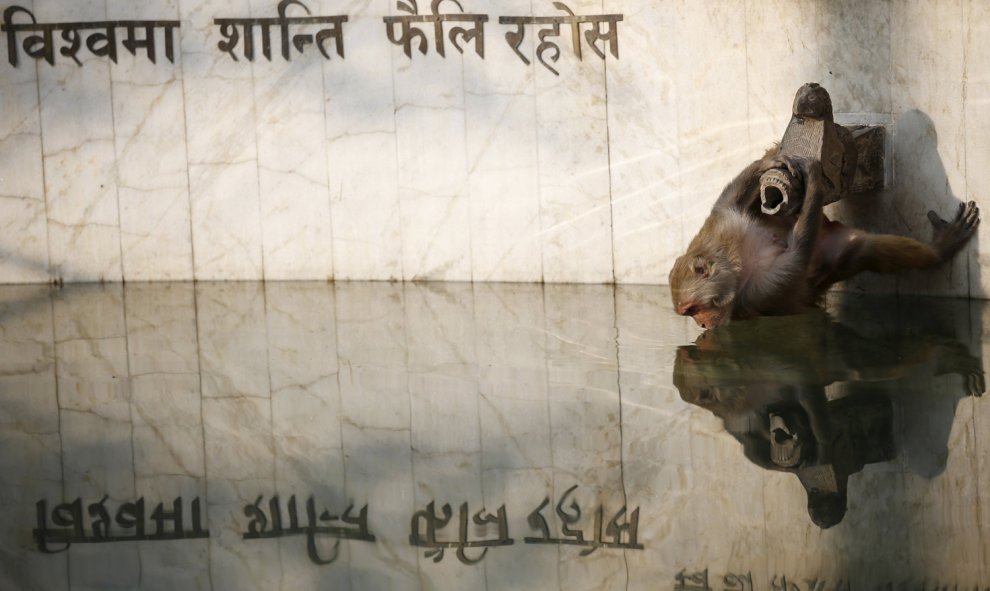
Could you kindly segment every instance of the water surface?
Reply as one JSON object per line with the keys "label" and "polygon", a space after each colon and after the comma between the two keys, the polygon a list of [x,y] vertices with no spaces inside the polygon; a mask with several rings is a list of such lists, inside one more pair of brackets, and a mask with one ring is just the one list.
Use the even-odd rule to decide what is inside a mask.
{"label": "water surface", "polygon": [[987,454],[983,367],[983,303],[945,299],[833,296],[826,314],[746,322],[703,335],[690,321],[672,314],[664,287],[353,283],[181,284],[0,287],[0,589],[703,589],[831,591],[837,589],[971,587],[988,581]]}

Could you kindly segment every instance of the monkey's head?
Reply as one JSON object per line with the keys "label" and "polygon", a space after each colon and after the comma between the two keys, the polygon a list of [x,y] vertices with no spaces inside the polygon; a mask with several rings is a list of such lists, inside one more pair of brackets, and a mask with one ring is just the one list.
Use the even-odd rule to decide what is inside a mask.
{"label": "monkey's head", "polygon": [[693,252],[690,248],[688,253],[677,258],[669,276],[673,306],[678,314],[692,317],[701,328],[709,329],[727,324],[731,319],[735,302],[739,271],[738,264],[733,264],[729,257],[717,251],[711,252]]}

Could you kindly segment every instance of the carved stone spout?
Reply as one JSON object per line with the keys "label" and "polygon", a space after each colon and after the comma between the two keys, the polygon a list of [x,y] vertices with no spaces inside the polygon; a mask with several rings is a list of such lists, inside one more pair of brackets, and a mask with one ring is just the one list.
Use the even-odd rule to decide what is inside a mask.
{"label": "carved stone spout", "polygon": [[[825,199],[825,205],[835,202],[851,193],[875,189],[883,186],[883,128],[862,126],[848,128],[834,123],[831,99],[826,89],[815,83],[807,83],[797,91],[792,110],[792,117],[780,142],[780,153],[820,161],[825,178],[832,187]],[[800,197],[804,191],[799,179],[795,179],[786,169],[771,169],[762,175],[760,181],[761,211],[769,215],[789,215],[800,209]]]}

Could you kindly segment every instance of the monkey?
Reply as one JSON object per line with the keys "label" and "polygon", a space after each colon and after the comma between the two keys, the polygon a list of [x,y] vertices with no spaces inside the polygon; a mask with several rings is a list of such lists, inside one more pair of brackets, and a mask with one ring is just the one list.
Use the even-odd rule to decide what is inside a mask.
{"label": "monkey", "polygon": [[[779,154],[779,148],[771,148],[763,157],[749,165],[723,189],[710,214],[684,254],[676,259],[668,279],[675,312],[692,318],[703,330],[719,327],[732,321],[767,315],[796,314],[816,307],[830,286],[865,271],[892,273],[932,267],[951,259],[974,234],[981,218],[975,202],[961,204],[952,222],[942,219],[933,210],[927,213],[935,234],[930,244],[902,236],[868,233],[830,220],[822,213],[825,196],[836,190],[823,175],[821,162]],[[773,168],[785,169],[804,186],[799,213],[781,217],[761,214],[759,203],[759,175]]]}

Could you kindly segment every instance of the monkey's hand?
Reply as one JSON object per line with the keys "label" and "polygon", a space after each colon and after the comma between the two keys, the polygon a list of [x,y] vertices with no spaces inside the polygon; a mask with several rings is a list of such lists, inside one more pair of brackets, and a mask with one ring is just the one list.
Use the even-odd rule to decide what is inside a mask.
{"label": "monkey's hand", "polygon": [[802,157],[790,155],[777,154],[762,161],[758,171],[760,175],[771,169],[779,169],[786,170],[796,181],[804,181],[806,172],[811,166],[814,161],[810,159]]}
{"label": "monkey's hand", "polygon": [[940,260],[944,261],[950,258],[962,248],[975,232],[980,221],[979,210],[975,202],[971,201],[964,204],[960,204],[955,219],[950,222],[941,218],[933,211],[928,211],[928,217],[934,228],[934,236],[930,246],[939,254]]}
{"label": "monkey's hand", "polygon": [[[807,199],[808,178],[812,175],[820,175],[820,167],[814,167],[816,161],[806,158],[790,155],[778,155],[766,160],[761,167],[760,175],[764,175],[770,171],[775,171],[771,179],[766,180],[761,176],[761,202],[763,206],[762,212],[780,217],[788,217],[796,215],[801,211]],[[762,191],[765,182],[768,187],[778,186],[782,180],[785,188],[781,188],[772,193],[768,190],[765,196]],[[819,182],[816,186],[825,186]],[[781,179],[781,172],[785,178]]]}
{"label": "monkey's hand", "polygon": [[825,183],[820,162],[803,158],[781,157],[777,166],[785,168],[793,175],[803,179],[805,188],[800,210],[791,230],[786,250],[777,257],[769,271],[763,273],[757,278],[751,278],[746,295],[746,303],[756,310],[785,309],[788,305],[797,310],[803,305],[810,263],[822,223],[824,194],[822,188]]}

